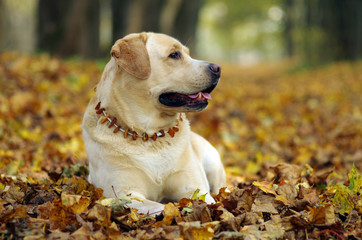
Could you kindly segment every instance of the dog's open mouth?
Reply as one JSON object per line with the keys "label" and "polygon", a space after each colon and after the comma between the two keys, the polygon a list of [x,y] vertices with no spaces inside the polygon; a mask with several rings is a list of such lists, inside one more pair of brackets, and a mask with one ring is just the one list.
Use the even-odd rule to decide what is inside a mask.
{"label": "dog's open mouth", "polygon": [[215,85],[203,90],[196,93],[188,94],[173,92],[168,92],[164,93],[159,96],[159,101],[164,105],[171,107],[184,107],[191,108],[196,110],[203,109],[208,105],[208,100],[211,100],[210,92],[217,86]]}

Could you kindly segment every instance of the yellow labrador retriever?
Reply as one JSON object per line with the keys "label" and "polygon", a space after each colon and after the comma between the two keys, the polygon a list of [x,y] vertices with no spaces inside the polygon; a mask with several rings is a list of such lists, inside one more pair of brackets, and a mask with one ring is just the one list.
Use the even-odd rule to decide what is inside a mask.
{"label": "yellow labrador retriever", "polygon": [[136,208],[143,213],[159,213],[165,206],[159,202],[169,200],[176,201],[186,197],[191,197],[195,190],[199,189],[201,194],[206,194],[206,202],[211,203],[215,202],[208,191],[216,192],[226,185],[225,172],[217,150],[205,139],[191,131],[185,112],[201,111],[207,107],[211,92],[218,84],[221,69],[219,65],[197,60],[190,57],[188,49],[175,39],[163,34],[149,33],[129,34],[115,43],[111,50],[112,57],[106,66],[94,96],[87,107],[82,124],[85,148],[89,159],[89,181],[97,187],[103,188],[105,197],[119,197],[126,196],[135,197],[130,206]]}

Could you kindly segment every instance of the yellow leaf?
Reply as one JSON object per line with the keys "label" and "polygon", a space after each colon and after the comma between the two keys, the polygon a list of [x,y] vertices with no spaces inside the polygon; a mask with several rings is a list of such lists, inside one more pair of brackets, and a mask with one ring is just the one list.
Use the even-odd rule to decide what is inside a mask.
{"label": "yellow leaf", "polygon": [[180,221],[181,219],[181,215],[179,211],[178,207],[176,207],[173,203],[169,203],[165,205],[164,212],[164,217],[163,221],[165,225],[171,225],[174,218],[176,221]]}
{"label": "yellow leaf", "polygon": [[257,187],[261,190],[266,193],[271,193],[269,194],[277,195],[277,194],[273,189],[273,182],[262,181],[258,182],[260,181],[256,181],[252,183],[254,184],[253,185]]}
{"label": "yellow leaf", "polygon": [[284,205],[288,205],[294,202],[289,200],[284,196],[282,195],[276,195],[275,200],[277,200],[283,202]]}
{"label": "yellow leaf", "polygon": [[82,195],[77,195],[62,193],[61,197],[62,203],[62,204],[70,209],[73,213],[78,214],[79,214],[85,211],[88,207],[90,203],[90,199],[86,197],[80,196]]}

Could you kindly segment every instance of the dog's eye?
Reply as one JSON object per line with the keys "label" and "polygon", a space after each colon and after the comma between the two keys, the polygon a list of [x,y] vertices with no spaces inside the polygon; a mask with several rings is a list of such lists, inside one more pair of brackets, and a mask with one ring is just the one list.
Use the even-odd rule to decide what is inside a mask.
{"label": "dog's eye", "polygon": [[180,59],[181,57],[181,53],[178,51],[172,53],[167,57],[174,59]]}

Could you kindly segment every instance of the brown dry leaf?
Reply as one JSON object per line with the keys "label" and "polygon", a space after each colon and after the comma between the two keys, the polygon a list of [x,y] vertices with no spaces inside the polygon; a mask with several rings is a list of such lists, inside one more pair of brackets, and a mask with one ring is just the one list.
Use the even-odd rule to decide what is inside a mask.
{"label": "brown dry leaf", "polygon": [[96,228],[105,227],[107,227],[111,225],[111,208],[100,204],[95,204],[88,212],[86,215],[86,219],[95,223]]}
{"label": "brown dry leaf", "polygon": [[5,203],[6,205],[7,201],[0,198],[0,217],[3,211],[4,212],[6,209],[4,206]]}
{"label": "brown dry leaf", "polygon": [[[241,230],[240,229],[241,236],[237,236],[241,239],[247,239],[254,240],[261,239],[260,234],[259,226],[257,225],[245,225],[247,226],[243,226]],[[260,237],[257,237],[258,236]]]}
{"label": "brown dry leaf", "polygon": [[256,199],[255,199],[251,209],[251,211],[256,212],[254,213],[262,212],[274,214],[277,214],[278,212],[274,206],[274,201],[275,197],[273,196],[261,194],[259,194]]}
{"label": "brown dry leaf", "polygon": [[59,196],[53,191],[46,189],[39,189],[39,187],[35,185],[36,186],[29,187],[25,193],[24,202],[26,204],[36,205],[37,206],[47,202],[51,202],[56,198]]}
{"label": "brown dry leaf", "polygon": [[283,185],[278,187],[277,192],[280,195],[284,196],[287,200],[292,202],[293,201],[295,200],[298,194],[298,192],[295,186],[296,185],[289,184],[285,184]]}
{"label": "brown dry leaf", "polygon": [[247,212],[243,214],[245,214],[245,215],[244,219],[242,223],[244,225],[254,225],[263,221],[261,215],[259,213],[253,212]]}
{"label": "brown dry leaf", "polygon": [[319,199],[318,194],[316,189],[312,188],[306,188],[302,186],[300,186],[298,196],[300,199],[304,199],[312,206],[313,206],[319,202]]}
{"label": "brown dry leaf", "polygon": [[335,223],[336,221],[335,215],[335,211],[333,205],[324,205],[326,206],[315,207],[311,207],[307,206],[311,213],[310,220],[310,221],[315,224],[320,224],[331,225]]}
{"label": "brown dry leaf", "polygon": [[196,200],[193,202],[192,208],[193,212],[183,217],[183,220],[187,222],[190,222],[199,221],[202,223],[211,222],[212,220],[210,211],[206,203]]}
{"label": "brown dry leaf", "polygon": [[26,210],[26,206],[22,205],[11,205],[7,207],[6,210],[1,212],[0,215],[0,222],[7,223],[5,222],[10,222],[10,221],[23,218],[27,218],[28,216]]}
{"label": "brown dry leaf", "polygon": [[314,173],[309,179],[310,184],[312,185],[316,185],[325,184],[328,177],[334,170],[334,167],[330,167],[332,168],[324,169],[323,169]]}
{"label": "brown dry leaf", "polygon": [[62,204],[61,200],[57,199],[53,201],[52,211],[49,214],[49,219],[51,220],[51,224],[50,228],[53,230],[57,229],[64,230],[68,225],[70,226],[77,223],[74,213],[72,211]]}
{"label": "brown dry leaf", "polygon": [[241,212],[250,211],[251,208],[254,200],[254,198],[252,195],[251,189],[236,189],[230,194],[229,199],[226,199],[222,200],[222,203],[225,208],[230,212],[234,213],[235,212],[239,213]]}
{"label": "brown dry leaf", "polygon": [[291,184],[295,184],[300,181],[302,170],[304,169],[298,165],[294,165],[285,163],[281,163],[274,166],[272,168],[276,175],[276,180],[277,182],[281,182],[283,180],[287,183]]}
{"label": "brown dry leaf", "polygon": [[111,222],[113,223],[106,229],[107,234],[110,239],[120,239],[120,235],[121,233],[116,223],[115,222]]}
{"label": "brown dry leaf", "polygon": [[223,188],[222,187],[219,191],[219,192],[214,198],[217,202],[221,202],[223,198],[224,199],[225,199],[229,197],[231,193],[230,192],[229,190],[228,192],[226,187]]}
{"label": "brown dry leaf", "polygon": [[224,208],[220,206],[218,206],[217,210],[222,212],[222,214],[218,217],[222,220],[228,220],[234,218],[234,215]]}
{"label": "brown dry leaf", "polygon": [[62,232],[58,230],[54,230],[56,231],[52,231],[50,232],[52,233],[48,234],[47,239],[54,240],[65,239],[69,239],[70,235],[70,233],[68,232]]}
{"label": "brown dry leaf", "polygon": [[91,232],[89,228],[85,226],[82,226],[70,235],[70,239],[78,240],[89,239],[89,236]]}
{"label": "brown dry leaf", "polygon": [[345,229],[351,229],[355,228],[358,229],[362,229],[362,220],[357,211],[353,210],[349,213],[346,219],[343,224]]}
{"label": "brown dry leaf", "polygon": [[277,225],[285,231],[287,231],[292,230],[294,226],[293,225],[290,220],[293,217],[291,216],[283,217],[283,218],[279,215],[272,215],[271,218],[271,220],[266,223],[271,224],[275,224]]}
{"label": "brown dry leaf", "polygon": [[18,186],[13,183],[14,184],[11,184],[9,189],[6,191],[5,192],[5,198],[8,202],[13,204],[17,203],[20,204],[23,202],[25,195],[25,193],[21,190],[19,186]]}
{"label": "brown dry leaf", "polygon": [[117,238],[112,237],[112,235],[108,235],[103,231],[105,230],[101,229],[97,231],[93,233],[92,232],[91,239],[100,240],[116,239],[119,239]]}
{"label": "brown dry leaf", "polygon": [[270,220],[272,221],[267,221],[264,225],[263,223],[263,227],[265,227],[265,233],[263,230],[262,235],[265,239],[276,239],[281,238],[284,236],[285,232],[285,230],[281,221],[274,221]]}
{"label": "brown dry leaf", "polygon": [[39,217],[39,218],[44,219],[50,219],[50,217],[52,213],[54,207],[52,203],[53,202],[47,202],[43,204],[39,206],[38,205]]}
{"label": "brown dry leaf", "polygon": [[241,214],[243,215],[233,216],[233,215],[223,219],[220,223],[223,230],[229,231],[233,231],[237,232],[240,230],[241,224],[245,219],[246,215],[245,214]]}

